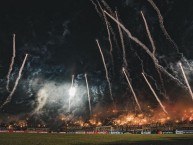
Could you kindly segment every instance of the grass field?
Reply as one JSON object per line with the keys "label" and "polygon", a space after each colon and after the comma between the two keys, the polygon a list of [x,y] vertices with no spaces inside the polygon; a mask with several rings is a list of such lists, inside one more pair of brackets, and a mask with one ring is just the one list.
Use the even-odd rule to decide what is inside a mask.
{"label": "grass field", "polygon": [[174,135],[176,134],[168,135],[134,135],[130,134],[114,135],[85,135],[71,134],[73,135],[67,134],[37,134],[17,133],[0,133],[0,145],[129,145],[127,144],[136,145],[193,145],[193,135]]}

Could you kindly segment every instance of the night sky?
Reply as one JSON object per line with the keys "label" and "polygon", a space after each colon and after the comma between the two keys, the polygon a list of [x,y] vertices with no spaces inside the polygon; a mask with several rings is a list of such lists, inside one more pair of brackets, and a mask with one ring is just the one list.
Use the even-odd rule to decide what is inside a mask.
{"label": "night sky", "polygon": [[[1,114],[34,114],[39,115],[44,119],[48,116],[56,116],[67,113],[68,103],[68,91],[71,84],[72,75],[75,75],[74,83],[78,89],[72,109],[73,116],[84,117],[89,115],[85,81],[84,74],[87,73],[91,96],[91,103],[94,111],[99,110],[105,106],[111,106],[112,102],[109,92],[108,84],[106,80],[104,68],[100,53],[95,40],[98,39],[102,48],[110,78],[113,96],[118,108],[122,109],[126,108],[136,110],[136,105],[122,70],[123,64],[123,57],[120,38],[116,23],[107,17],[112,29],[111,33],[113,48],[113,64],[111,59],[108,35],[104,19],[96,0],[93,0],[101,14],[99,14],[90,0],[74,0],[52,1],[46,1],[38,2],[30,0],[26,1],[22,0],[18,1],[12,0],[0,2],[0,100],[2,105],[9,94],[5,87],[7,81],[6,77],[9,67],[12,55],[12,43],[13,33],[16,33],[16,58],[10,78],[10,87],[13,88],[16,79],[25,54],[29,54],[20,80],[16,90],[12,97],[11,101],[1,109]],[[148,38],[142,17],[139,11],[143,11],[156,46],[156,57],[164,68],[184,84],[185,83],[177,62],[181,61],[185,69],[186,74],[191,85],[193,85],[192,79],[193,75],[191,71],[193,67],[192,57],[193,51],[193,1],[189,0],[179,1],[181,0],[154,0],[164,19],[164,24],[167,31],[178,46],[179,52],[164,35],[160,27],[156,11],[152,7],[146,0],[106,0],[106,2],[113,11],[117,10],[119,15],[120,20],[131,33],[151,49],[151,44]],[[141,73],[144,69],[153,87],[164,102],[174,103],[182,98],[190,100],[190,96],[184,86],[179,85],[164,73],[162,73],[164,86],[162,83],[151,59],[143,49],[129,38],[125,33],[123,33],[128,66],[127,70],[130,75],[131,82],[140,102],[148,103],[155,107],[159,106],[144,80]],[[101,0],[98,1],[106,11],[110,11]],[[40,107],[37,111],[38,106]]]}

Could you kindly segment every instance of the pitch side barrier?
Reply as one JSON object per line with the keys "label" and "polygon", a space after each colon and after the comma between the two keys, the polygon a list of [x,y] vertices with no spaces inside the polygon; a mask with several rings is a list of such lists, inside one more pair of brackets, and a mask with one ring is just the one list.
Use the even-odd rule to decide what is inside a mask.
{"label": "pitch side barrier", "polygon": [[67,132],[67,134],[111,134],[108,132],[96,132],[92,131],[94,132],[90,131],[89,132],[87,131],[77,131],[75,132]]}
{"label": "pitch side barrier", "polygon": [[92,131],[88,131],[90,132],[86,131],[77,131],[75,132],[67,132],[67,134],[123,134],[123,132],[117,132],[119,131],[115,132],[109,132],[103,131],[105,132],[101,131],[100,132]]}
{"label": "pitch side barrier", "polygon": [[[130,131],[126,132],[112,131],[114,132],[107,132],[103,131],[105,132],[88,131],[84,131],[68,132],[50,132],[51,133],[69,134],[193,134],[193,130],[178,130],[174,131],[162,131],[154,132],[148,131],[134,132]],[[43,131],[30,131],[26,130],[24,131],[8,130],[0,130],[0,133],[45,133],[43,134],[49,133],[49,132]]]}
{"label": "pitch side barrier", "polygon": [[162,134],[175,134],[175,132],[171,131],[162,131]]}
{"label": "pitch side barrier", "polygon": [[31,131],[25,130],[25,131],[11,130],[0,130],[0,133],[49,133],[45,131]]}
{"label": "pitch side barrier", "polygon": [[193,134],[193,130],[177,130],[175,131],[159,131],[155,134]]}
{"label": "pitch side barrier", "polygon": [[175,134],[193,134],[193,130],[177,130],[176,129]]}
{"label": "pitch side barrier", "polygon": [[178,130],[174,131],[160,131],[156,133],[158,134],[193,134],[193,130]]}

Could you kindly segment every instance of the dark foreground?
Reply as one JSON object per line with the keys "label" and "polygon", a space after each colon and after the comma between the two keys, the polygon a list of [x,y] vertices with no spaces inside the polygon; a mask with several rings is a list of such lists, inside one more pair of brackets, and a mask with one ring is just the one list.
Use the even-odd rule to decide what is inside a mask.
{"label": "dark foreground", "polygon": [[39,134],[19,133],[0,133],[0,145],[129,145],[127,144],[136,145],[193,145],[193,135],[174,135],[176,134],[168,135],[160,135],[154,134],[156,135],[135,135],[131,134],[113,135],[92,135],[64,134]]}

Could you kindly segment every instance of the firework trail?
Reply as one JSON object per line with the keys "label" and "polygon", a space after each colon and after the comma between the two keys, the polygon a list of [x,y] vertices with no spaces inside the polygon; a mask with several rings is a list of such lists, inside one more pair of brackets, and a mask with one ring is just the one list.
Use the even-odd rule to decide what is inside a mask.
{"label": "firework trail", "polygon": [[[74,75],[72,75],[72,79],[71,86],[69,91],[72,91],[74,84]],[[73,97],[70,93],[69,100],[69,108],[68,109],[70,113],[71,105],[71,98]]]}
{"label": "firework trail", "polygon": [[26,54],[22,64],[20,68],[18,76],[16,80],[13,88],[11,92],[4,103],[0,106],[0,108],[3,108],[3,106],[10,102],[14,93],[16,89],[18,84],[21,77],[21,74],[23,69],[28,56],[28,54]]}
{"label": "firework trail", "polygon": [[[108,26],[110,32],[111,32],[113,40],[113,42],[115,42],[116,47],[119,48],[119,46],[117,40],[116,35],[113,29],[110,24],[107,20],[107,18],[106,19]],[[113,11],[111,9],[105,1],[102,1],[103,4],[106,8],[111,14],[112,15],[114,15]],[[103,17],[106,17],[106,16],[102,7],[100,3],[99,2],[98,0],[97,2],[103,14]]]}
{"label": "firework trail", "polygon": [[90,115],[91,113],[91,108],[90,95],[88,83],[87,76],[87,74],[85,74],[85,78],[87,89],[87,93],[89,105]]}
{"label": "firework trail", "polygon": [[[156,50],[156,47],[150,32],[147,22],[142,11],[141,12],[141,13],[145,26],[148,36],[149,39],[151,43],[153,51],[152,52],[153,57],[154,55],[154,58],[156,58],[155,54]],[[166,98],[166,92],[163,79],[161,74],[158,68],[156,67],[157,72],[158,72],[161,83],[161,85],[163,89],[164,93],[164,97]]]}
{"label": "firework trail", "polygon": [[98,4],[100,9],[101,9],[105,23],[107,31],[108,37],[110,48],[110,55],[112,63],[113,71],[114,74],[114,64],[113,53],[112,55],[113,48],[111,38],[110,27],[111,27],[109,22],[108,21],[106,16],[104,12],[102,7],[98,1],[97,2]]}
{"label": "firework trail", "polygon": [[[118,25],[119,34],[120,36],[121,42],[123,53],[123,57],[124,67],[127,68],[128,66],[128,64],[126,58],[126,52],[124,42],[122,31],[120,27],[120,25]],[[119,22],[119,20],[118,15],[116,10],[115,12],[116,18]]]}
{"label": "firework trail", "polygon": [[173,45],[177,50],[178,54],[179,52],[178,47],[176,43],[174,41],[170,36],[167,31],[164,25],[164,23],[163,18],[159,9],[153,1],[154,0],[147,0],[151,5],[157,13],[160,25],[160,27],[166,37]]}
{"label": "firework trail", "polygon": [[74,86],[74,75],[72,75],[72,77],[71,88]]}
{"label": "firework trail", "polygon": [[181,63],[179,63],[180,67],[182,71],[183,76],[185,80],[187,86],[190,94],[193,100],[193,94],[190,86],[186,76],[183,68]]}
{"label": "firework trail", "polygon": [[148,46],[145,46],[142,42],[137,39],[139,38],[134,37],[130,32],[128,29],[127,30],[123,24],[122,24],[116,19],[108,13],[105,11],[104,11],[107,15],[119,25],[127,34],[131,40],[132,40],[139,45],[145,50],[147,54],[149,54],[150,57],[154,57],[153,56],[151,52],[147,47]]}
{"label": "firework trail", "polygon": [[109,5],[103,0],[101,0],[101,1],[108,11],[112,14],[113,14],[113,12]]}
{"label": "firework trail", "polygon": [[[153,81],[156,88],[156,90],[158,90],[161,95],[166,99],[169,100],[169,98],[166,93],[165,87],[163,86],[160,87],[158,84],[160,84],[156,81],[157,80],[153,78],[153,76],[146,74],[146,76],[147,76]],[[163,87],[165,88],[160,88]],[[144,72],[143,70],[142,72]],[[162,82],[161,81],[161,83],[162,83]],[[162,89],[163,89],[163,90],[162,91]]]}
{"label": "firework trail", "polygon": [[12,71],[14,63],[15,56],[16,52],[15,45],[15,34],[13,34],[13,52],[11,62],[7,76],[6,75],[7,81],[6,87],[7,91],[11,92],[10,91],[9,85],[10,79],[10,75]]}
{"label": "firework trail", "polygon": [[154,95],[156,99],[165,113],[168,114],[168,113],[165,108],[161,102],[159,98],[155,92],[151,85],[144,74],[143,72],[142,74],[146,82]]}
{"label": "firework trail", "polygon": [[[147,76],[151,78],[154,82],[154,84],[157,90],[159,90],[159,93],[163,95],[167,100],[170,99],[166,96],[165,92],[163,93],[161,89],[159,87],[156,80],[150,75],[146,74]],[[144,72],[144,68],[143,61],[135,51],[135,54],[140,61],[142,69],[142,72]],[[165,91],[165,90],[164,89],[164,91]]]}
{"label": "firework trail", "polygon": [[130,88],[133,94],[135,100],[138,106],[140,111],[142,111],[141,108],[140,104],[139,103],[136,95],[131,84],[129,79],[126,73],[126,71],[124,67],[122,69],[126,78]]}
{"label": "firework trail", "polygon": [[[93,0],[90,0],[94,6],[96,11],[99,15],[101,18],[102,16],[102,15],[99,11],[96,4]],[[98,2],[98,1],[97,0],[97,2]]]}
{"label": "firework trail", "polygon": [[[115,46],[118,48],[119,48],[118,41],[117,43],[116,35],[107,19],[105,13],[104,15],[104,11],[100,3],[98,2],[100,1],[96,1],[101,11],[101,13],[98,9],[96,3],[95,4],[93,0],[91,0],[91,1],[94,6],[96,10],[99,15],[99,16],[102,20],[105,19],[105,24],[107,28],[109,38],[110,48],[111,51],[110,51],[112,63],[114,66],[112,51],[112,44],[110,33],[112,34],[113,42],[115,42]],[[111,12],[112,16],[113,14],[111,9],[105,1],[101,3],[103,3],[103,5]],[[114,67],[113,70],[114,72]]]}
{"label": "firework trail", "polygon": [[145,26],[148,36],[149,39],[151,43],[153,51],[152,52],[155,56],[156,48],[154,42],[149,29],[147,22],[142,11],[141,12],[141,13]]}
{"label": "firework trail", "polygon": [[104,13],[104,17],[107,29],[108,36],[110,48],[110,54],[112,59],[113,57],[112,53],[113,49],[111,38],[111,34],[109,30],[109,27],[106,15]]}
{"label": "firework trail", "polygon": [[134,37],[128,29],[127,30],[123,24],[122,24],[116,19],[108,13],[105,11],[104,11],[107,15],[119,25],[120,25],[121,28],[127,33],[128,37],[144,49],[146,52],[152,59],[154,63],[156,68],[160,70],[160,71],[164,73],[175,81],[179,86],[184,87],[183,83],[178,79],[171,74],[164,68],[160,65],[157,59],[153,54],[148,48],[146,45],[141,42],[138,38]]}
{"label": "firework trail", "polygon": [[97,1],[100,8],[103,14],[103,15],[105,22],[107,30],[109,43],[110,45],[110,52],[112,57],[112,45],[111,36],[109,28],[109,24],[110,25],[108,21],[107,22],[107,18],[104,12],[102,7],[98,1]]}
{"label": "firework trail", "polygon": [[113,95],[112,94],[111,83],[109,77],[108,71],[107,68],[103,54],[103,52],[102,51],[99,43],[97,39],[96,42],[98,46],[99,50],[101,54],[102,59],[104,66],[106,74],[106,78],[109,86],[110,95],[111,97],[111,99],[114,103]]}

